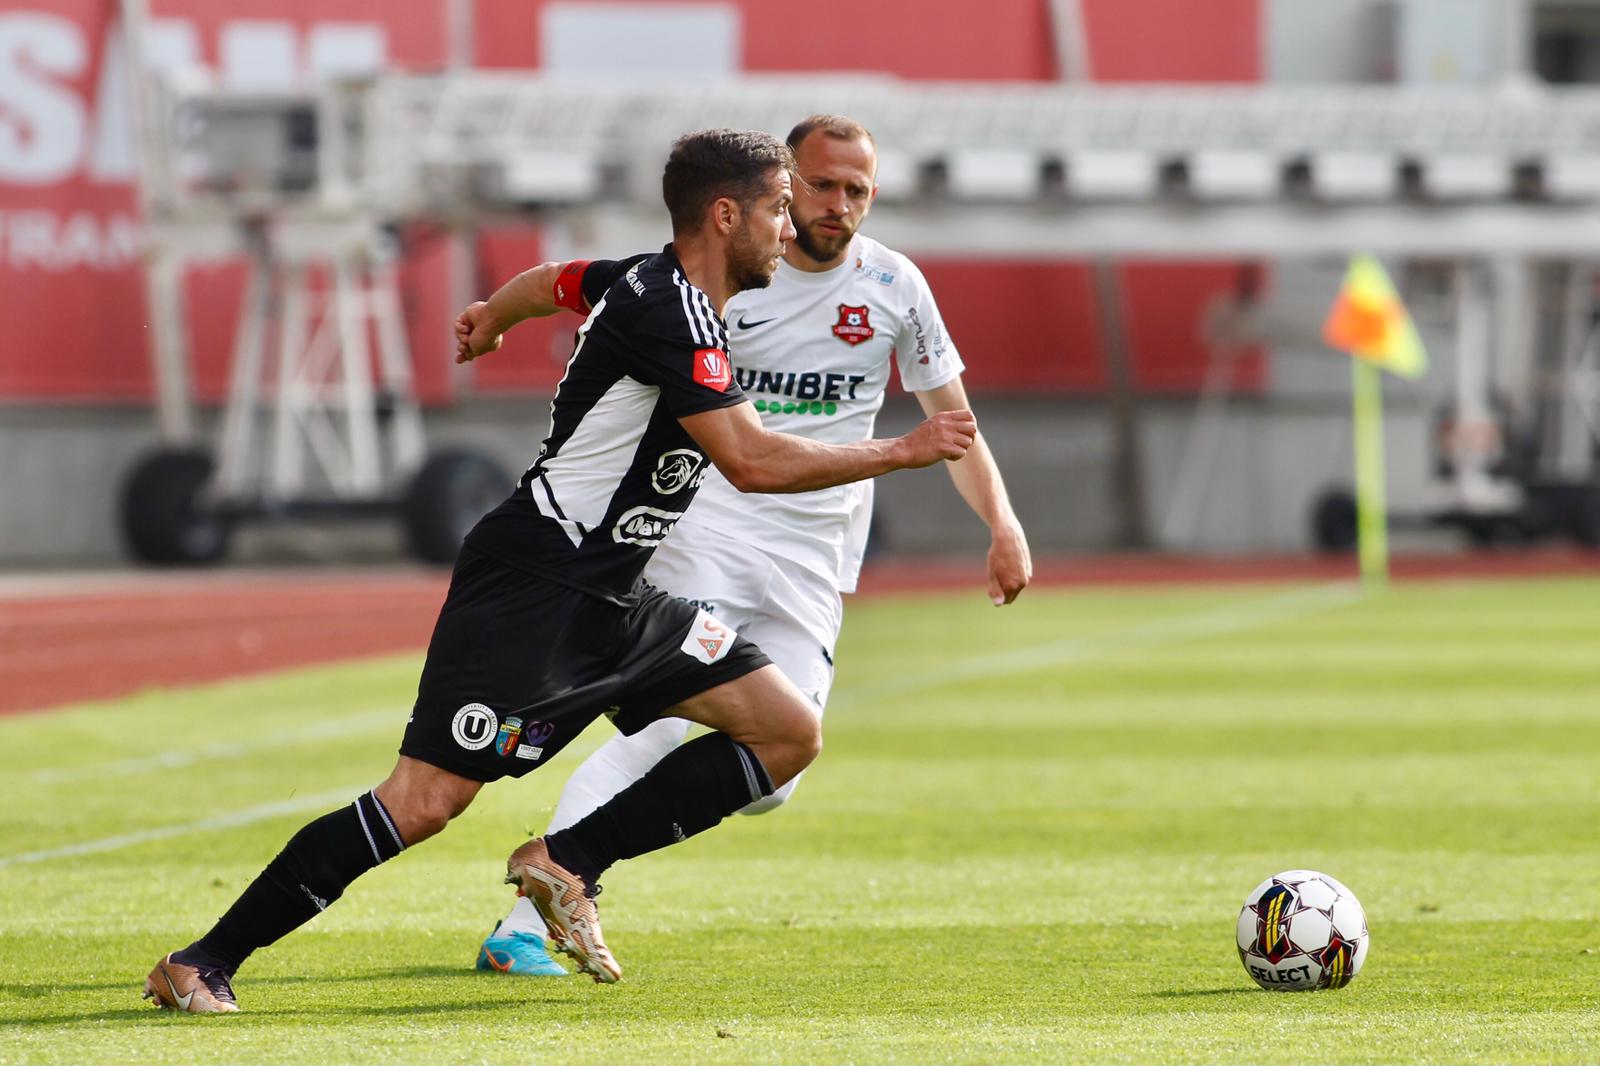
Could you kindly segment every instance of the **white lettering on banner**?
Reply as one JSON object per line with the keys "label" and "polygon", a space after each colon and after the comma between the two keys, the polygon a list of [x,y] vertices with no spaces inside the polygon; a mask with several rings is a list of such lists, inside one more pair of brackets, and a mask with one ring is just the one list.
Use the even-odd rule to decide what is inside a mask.
{"label": "white lettering on banner", "polygon": [[[94,106],[88,172],[94,180],[106,183],[127,183],[134,179],[135,171],[130,110],[131,98],[126,42],[118,26],[112,23],[106,31]],[[146,62],[155,68],[165,70],[191,69],[200,66],[200,48],[198,34],[192,22],[168,19],[155,19],[150,22],[146,34]]]}
{"label": "white lettering on banner", "polygon": [[81,75],[87,57],[81,29],[65,18],[39,13],[0,15],[0,180],[23,185],[50,185],[71,176],[81,158],[86,121],[84,109],[76,92],[58,82]]}
{"label": "white lettering on banner", "polygon": [[125,268],[136,259],[140,228],[137,218],[119,213],[102,218],[89,210],[61,213],[45,210],[8,211],[0,211],[0,268],[57,272],[83,268],[114,270]]}
{"label": "white lettering on banner", "polygon": [[[111,183],[129,182],[134,174],[129,110],[126,47],[118,24],[107,20],[92,110],[75,87],[64,83],[83,77],[89,55],[85,27],[69,19],[45,13],[25,12],[0,14],[0,184],[40,186],[71,180],[85,167],[93,180]],[[381,23],[317,22],[302,31],[289,22],[239,19],[222,23],[218,33],[222,83],[236,87],[290,87],[306,78],[372,73],[387,63],[387,31]],[[184,18],[152,20],[146,40],[149,63],[164,70],[196,67],[201,53],[196,26]]]}
{"label": "white lettering on banner", "polygon": [[225,78],[229,88],[239,90],[287,90],[293,86],[296,72],[296,35],[294,26],[290,22],[242,20],[223,25],[220,35],[220,51]]}

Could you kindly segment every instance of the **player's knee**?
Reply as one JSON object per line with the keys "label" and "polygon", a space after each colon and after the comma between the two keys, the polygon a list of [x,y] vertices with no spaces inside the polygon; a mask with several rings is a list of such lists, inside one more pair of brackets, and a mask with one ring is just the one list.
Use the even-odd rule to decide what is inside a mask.
{"label": "player's knee", "polygon": [[808,766],[820,755],[823,743],[820,719],[809,713],[808,709],[807,719],[801,731],[800,743],[804,758],[804,763]]}
{"label": "player's knee", "polygon": [[761,721],[758,735],[752,738],[751,747],[756,751],[775,786],[784,787],[813,761],[821,751],[821,734],[818,719],[798,700],[792,703],[773,706]]}
{"label": "player's knee", "polygon": [[790,703],[785,704],[781,712],[772,714],[769,719],[774,735],[773,739],[787,750],[799,763],[802,769],[816,758],[820,752],[822,743],[820,720],[805,703],[797,699]]}
{"label": "player's knee", "polygon": [[404,763],[374,792],[389,813],[406,845],[411,846],[443,830],[449,821],[465,810],[476,793],[479,784],[446,772]]}
{"label": "player's knee", "polygon": [[790,726],[785,739],[793,766],[784,787],[817,758],[822,748],[822,737],[819,720],[808,712],[801,716],[797,716]]}
{"label": "player's knee", "polygon": [[380,797],[383,801],[401,836],[409,847],[442,831],[457,812],[433,798],[417,792],[404,792],[386,797],[380,791]]}

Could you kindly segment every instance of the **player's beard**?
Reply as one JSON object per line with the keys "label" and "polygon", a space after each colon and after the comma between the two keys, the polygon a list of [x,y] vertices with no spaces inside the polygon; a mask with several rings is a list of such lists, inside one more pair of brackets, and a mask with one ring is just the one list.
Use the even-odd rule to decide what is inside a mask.
{"label": "player's beard", "polygon": [[751,232],[748,224],[736,231],[729,246],[728,279],[731,291],[735,292],[768,287],[776,269],[775,254],[781,254],[782,245],[776,251],[770,246],[763,246]]}
{"label": "player's beard", "polygon": [[[796,244],[807,257],[818,263],[828,262],[839,256],[849,245],[858,227],[845,219],[835,218],[827,219],[818,217],[802,226],[796,225]],[[833,235],[823,235],[815,228],[821,221],[829,221],[841,227],[841,232]]]}

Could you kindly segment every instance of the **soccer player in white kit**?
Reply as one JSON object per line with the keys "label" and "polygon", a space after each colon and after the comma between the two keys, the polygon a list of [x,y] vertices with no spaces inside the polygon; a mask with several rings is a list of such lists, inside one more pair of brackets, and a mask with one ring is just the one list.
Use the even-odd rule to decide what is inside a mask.
{"label": "soccer player in white kit", "polygon": [[[736,378],[769,428],[832,444],[871,438],[894,362],[903,383],[927,413],[968,408],[960,359],[923,275],[910,260],[857,232],[877,193],[875,140],[862,125],[841,116],[815,115],[798,124],[787,138],[799,165],[791,214],[796,233],[769,288],[737,293],[725,307]],[[841,594],[855,591],[870,522],[872,481],[789,495],[742,494],[709,466],[695,503],[656,551],[643,576],[657,586],[697,604],[759,646],[823,714],[834,674],[833,655],[842,621]],[[615,272],[616,264],[545,264],[516,277],[486,302],[469,306],[456,323],[462,363],[498,347],[503,330],[523,318],[552,313],[561,306],[588,313],[584,290],[605,291],[604,275],[585,284],[585,273]],[[997,606],[1012,602],[1032,577],[1028,545],[981,433],[964,458],[947,466],[962,497],[989,528],[988,595]],[[581,764],[565,785],[549,829],[572,825],[630,784],[685,739],[691,723],[677,718],[660,720],[632,736],[614,736]],[[522,899],[479,950],[478,969],[528,975],[560,975],[567,972],[544,952],[544,924],[528,900]],[[743,812],[764,813],[788,800],[799,777]]]}

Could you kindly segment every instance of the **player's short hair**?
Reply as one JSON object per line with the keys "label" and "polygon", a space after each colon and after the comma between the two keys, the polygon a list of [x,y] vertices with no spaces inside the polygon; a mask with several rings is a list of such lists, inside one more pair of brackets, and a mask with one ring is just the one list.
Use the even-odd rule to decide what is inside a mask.
{"label": "player's short hair", "polygon": [[791,151],[797,151],[806,138],[815,132],[821,131],[825,135],[835,139],[848,141],[864,139],[876,150],[876,140],[870,131],[860,123],[845,116],[833,114],[813,114],[795,125],[788,134],[786,141]]}
{"label": "player's short hair", "polygon": [[754,130],[708,129],[684,135],[674,143],[663,174],[663,196],[670,213],[675,233],[692,231],[700,225],[710,204],[726,196],[747,207],[766,192],[774,169],[782,169],[794,175],[794,159],[789,147],[772,135]]}

